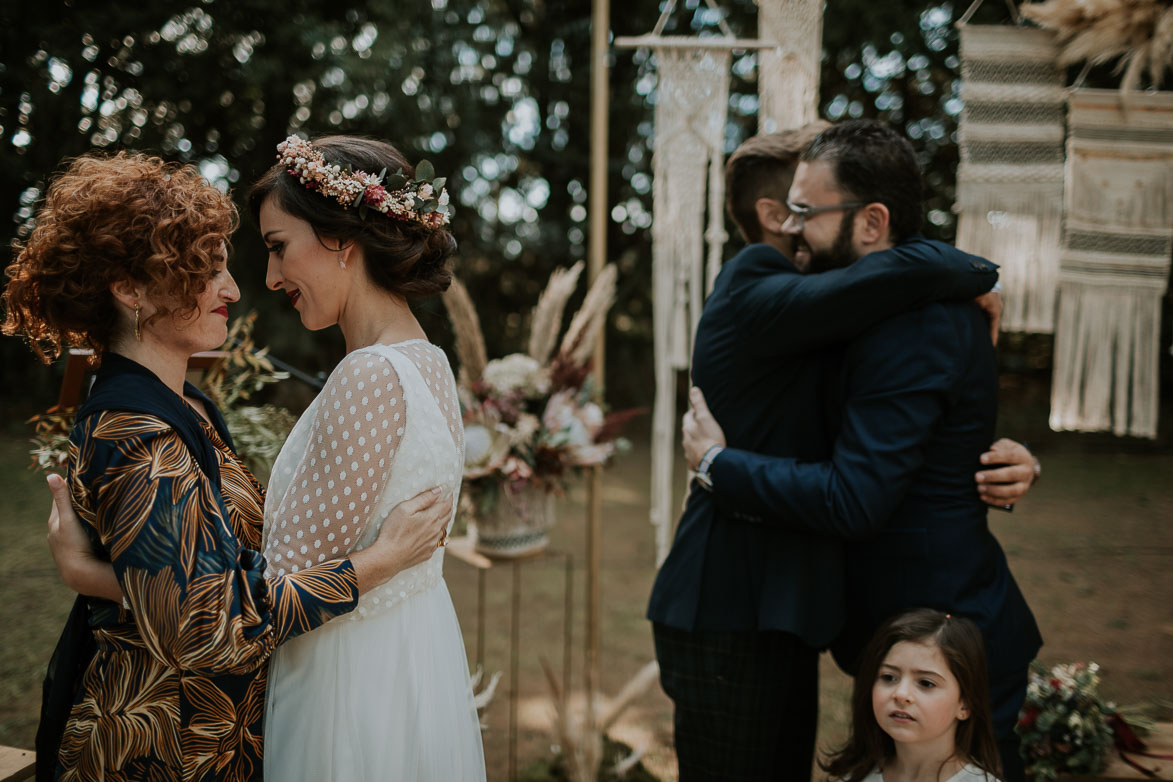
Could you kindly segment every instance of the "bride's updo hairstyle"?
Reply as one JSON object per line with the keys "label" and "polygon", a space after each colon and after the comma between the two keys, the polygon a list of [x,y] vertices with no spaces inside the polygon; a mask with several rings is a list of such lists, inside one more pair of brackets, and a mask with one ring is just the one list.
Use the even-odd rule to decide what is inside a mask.
{"label": "bride's updo hairstyle", "polygon": [[[342,247],[356,242],[363,250],[366,271],[372,281],[382,288],[407,300],[440,294],[450,286],[452,279],[450,258],[456,248],[456,241],[446,226],[428,227],[416,221],[400,220],[370,208],[364,216],[356,206],[344,206],[335,199],[308,187],[284,164],[278,161],[248,190],[247,209],[257,225],[262,204],[270,195],[284,212],[308,222],[321,242],[324,237],[340,242]],[[329,136],[313,140],[312,145],[331,166],[377,174],[385,169],[388,177],[400,169],[409,178],[415,178],[415,169],[394,146],[382,141],[352,136]],[[336,248],[323,242],[328,249]]]}

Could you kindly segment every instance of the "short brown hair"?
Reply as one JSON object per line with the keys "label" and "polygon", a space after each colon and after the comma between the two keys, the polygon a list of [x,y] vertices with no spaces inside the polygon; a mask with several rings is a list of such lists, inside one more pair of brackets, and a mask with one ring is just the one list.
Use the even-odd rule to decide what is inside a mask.
{"label": "short brown hair", "polygon": [[197,298],[227,258],[229,237],[238,224],[237,211],[229,198],[207,182],[194,166],[166,162],[159,157],[121,151],[113,156],[87,155],[75,158],[51,185],[36,218],[36,226],[25,244],[13,244],[18,256],[5,271],[8,281],[3,296],[6,313],[2,333],[24,335],[45,363],[61,354],[63,346],[92,348],[98,356],[109,347],[119,320],[110,284],[125,281],[141,284],[160,307],[151,320],[176,312],[192,312],[197,306]]}
{"label": "short brown hair", "polygon": [[[372,211],[365,219],[357,209],[348,208],[306,187],[280,163],[267,170],[250,189],[247,198],[247,208],[254,222],[258,224],[261,205],[271,195],[282,210],[309,223],[318,238],[327,237],[346,243],[357,242],[362,248],[366,272],[374,283],[385,290],[408,299],[437,295],[445,291],[452,282],[451,256],[456,248],[456,241],[447,227],[429,228],[414,222],[400,221]],[[311,142],[323,155],[327,163],[369,172],[400,170],[409,177],[415,177],[414,168],[397,148],[386,142],[357,136],[339,136],[316,138]]]}
{"label": "short brown hair", "polygon": [[797,129],[753,136],[741,144],[728,159],[725,170],[726,210],[745,240],[751,243],[761,242],[763,238],[755,206],[758,199],[766,197],[785,202],[795,169],[801,153],[818,134],[830,125],[824,121],[818,120]]}

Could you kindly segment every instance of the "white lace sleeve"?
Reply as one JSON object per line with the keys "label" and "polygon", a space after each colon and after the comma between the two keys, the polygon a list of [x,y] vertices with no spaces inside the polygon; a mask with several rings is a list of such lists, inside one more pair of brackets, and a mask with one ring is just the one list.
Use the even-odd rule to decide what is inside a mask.
{"label": "white lace sleeve", "polygon": [[380,491],[388,478],[406,423],[405,401],[397,372],[387,358],[356,351],[344,358],[328,379],[318,405],[306,449],[272,520],[273,527],[265,554],[277,576],[349,553],[362,534]]}

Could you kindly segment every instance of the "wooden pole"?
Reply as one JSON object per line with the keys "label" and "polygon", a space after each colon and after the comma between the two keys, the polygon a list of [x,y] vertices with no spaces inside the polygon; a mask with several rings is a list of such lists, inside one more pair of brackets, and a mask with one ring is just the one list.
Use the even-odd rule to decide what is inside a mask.
{"label": "wooden pole", "polygon": [[[589,213],[588,269],[590,281],[594,281],[604,268],[607,258],[606,237],[608,213],[607,181],[608,177],[608,135],[610,0],[594,0],[592,8],[591,43],[591,83]],[[585,676],[587,736],[593,736],[596,724],[595,701],[599,686],[601,557],[601,468],[597,466],[592,471],[589,482],[586,552],[587,556],[587,591]],[[602,332],[597,337],[593,368],[597,394],[602,395],[604,384],[604,338]],[[587,769],[595,769],[600,758],[588,757]],[[594,755],[593,746],[586,750]],[[605,324],[600,324],[600,331],[605,330]]]}

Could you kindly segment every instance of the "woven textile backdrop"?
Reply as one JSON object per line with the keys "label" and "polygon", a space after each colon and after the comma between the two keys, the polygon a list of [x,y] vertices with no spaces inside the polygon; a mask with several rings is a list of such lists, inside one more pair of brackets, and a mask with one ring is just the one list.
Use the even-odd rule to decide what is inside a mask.
{"label": "woven textile backdrop", "polygon": [[1056,332],[1051,421],[1053,429],[1086,431],[1111,430],[1116,434],[1155,438],[1159,397],[1158,380],[1160,304],[1166,288],[1173,245],[1173,93],[1129,93],[1122,105],[1122,93],[1114,90],[1076,90],[1069,99],[1069,130],[1066,187],[1066,227],[1060,259],[1060,301]]}
{"label": "woven textile backdrop", "polygon": [[766,133],[798,128],[818,118],[818,106],[822,33],[822,0],[759,0],[759,37],[778,43],[777,48],[760,51],[758,79],[760,104],[759,117],[759,132]]}
{"label": "woven textile backdrop", "polygon": [[960,158],[955,210],[958,214],[957,246],[1000,264],[1004,301],[1002,330],[1047,333],[1054,329],[1063,207],[1066,94],[1062,73],[1055,64],[1057,49],[1050,31],[1021,27],[965,25],[960,39],[963,110],[959,126]]}
{"label": "woven textile backdrop", "polygon": [[[675,454],[677,371],[688,369],[693,339],[709,283],[717,272],[726,235],[723,226],[723,144],[729,88],[730,50],[697,48],[660,47],[655,50],[659,78],[653,163],[653,315],[656,388],[652,440],[651,521],[655,529],[658,567],[667,555],[677,506],[673,498],[673,469]],[[709,243],[709,272],[705,273],[706,239]]]}

